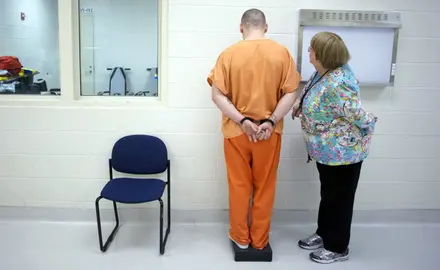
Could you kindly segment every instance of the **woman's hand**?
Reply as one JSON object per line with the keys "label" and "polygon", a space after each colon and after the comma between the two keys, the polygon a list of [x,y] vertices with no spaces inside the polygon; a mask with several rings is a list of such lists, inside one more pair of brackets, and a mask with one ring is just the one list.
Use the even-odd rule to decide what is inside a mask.
{"label": "woman's hand", "polygon": [[293,107],[291,117],[292,115],[292,120],[293,120],[297,117],[299,117],[300,113],[299,107],[299,103],[295,103],[295,105]]}

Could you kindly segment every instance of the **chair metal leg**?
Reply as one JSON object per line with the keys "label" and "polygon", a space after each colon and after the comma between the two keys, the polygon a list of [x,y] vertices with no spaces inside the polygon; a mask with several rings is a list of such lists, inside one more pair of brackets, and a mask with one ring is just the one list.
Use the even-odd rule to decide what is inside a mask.
{"label": "chair metal leg", "polygon": [[164,249],[163,232],[163,203],[162,199],[159,199],[160,207],[160,240],[160,254],[163,255],[164,253]]}
{"label": "chair metal leg", "polygon": [[[168,211],[168,223],[167,229],[165,233],[165,237],[164,239],[163,232],[164,223],[163,220],[163,209],[164,211],[163,203],[162,199],[159,199],[160,207],[160,253],[162,256],[165,252],[165,248],[170,232],[170,221],[169,216],[170,218],[170,212]],[[168,206],[168,210],[171,209]]]}
{"label": "chair metal leg", "polygon": [[119,228],[119,219],[116,202],[113,202],[113,206],[114,210],[116,224],[110,235],[104,245],[103,243],[101,221],[99,203],[102,198],[101,196],[96,199],[95,204],[97,220],[98,232],[100,249],[102,252],[106,252],[109,246],[113,240]]}
{"label": "chair metal leg", "polygon": [[168,194],[167,195],[167,204],[168,202],[167,209],[168,213],[167,214],[168,217],[167,222],[167,230],[168,234],[170,233],[171,225],[171,189],[170,182],[168,182],[167,189]]}

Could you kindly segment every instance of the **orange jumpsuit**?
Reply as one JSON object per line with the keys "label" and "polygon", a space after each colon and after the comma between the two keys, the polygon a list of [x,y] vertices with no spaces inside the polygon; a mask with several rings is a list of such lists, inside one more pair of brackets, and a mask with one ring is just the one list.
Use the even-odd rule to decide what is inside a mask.
{"label": "orange jumpsuit", "polygon": [[[240,126],[227,117],[223,115],[222,128],[224,139],[224,150],[227,170],[229,189],[230,223],[230,237],[236,242],[244,245],[252,243],[253,248],[262,249],[269,243],[270,222],[275,195],[277,172],[280,156],[283,121],[278,122],[271,137],[267,140],[255,142],[250,142],[247,135],[243,133]],[[212,87],[213,83],[234,105],[241,114],[256,120],[260,120],[268,118],[276,108],[277,104],[284,94],[295,91],[298,87],[301,78],[297,71],[293,58],[285,47],[269,39],[259,39],[255,40],[243,40],[231,46],[221,53],[215,66],[208,77],[208,82]],[[252,197],[252,206],[250,201]]]}

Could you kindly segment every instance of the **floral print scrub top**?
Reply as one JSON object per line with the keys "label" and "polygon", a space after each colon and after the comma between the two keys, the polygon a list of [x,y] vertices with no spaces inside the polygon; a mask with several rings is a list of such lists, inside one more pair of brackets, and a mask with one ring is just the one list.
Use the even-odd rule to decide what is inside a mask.
{"label": "floral print scrub top", "polygon": [[[344,165],[357,163],[364,160],[368,156],[371,139],[377,118],[363,109],[360,101],[359,84],[354,74],[347,64],[337,69],[326,74],[319,80],[319,75],[315,72],[303,90],[300,99],[305,95],[300,113],[301,125],[306,146],[310,158],[324,165]],[[309,92],[305,90],[312,86]]]}

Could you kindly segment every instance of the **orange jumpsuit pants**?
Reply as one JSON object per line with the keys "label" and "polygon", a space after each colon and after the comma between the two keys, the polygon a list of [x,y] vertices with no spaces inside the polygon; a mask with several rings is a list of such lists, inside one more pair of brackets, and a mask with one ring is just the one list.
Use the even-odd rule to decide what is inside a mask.
{"label": "orange jumpsuit pants", "polygon": [[263,249],[269,242],[270,225],[275,195],[277,172],[280,157],[281,143],[281,135],[274,132],[269,139],[255,142],[250,142],[246,134],[224,140],[224,148],[228,179],[229,188],[230,222],[230,237],[235,241],[240,244],[246,245],[251,243],[255,249]]}

